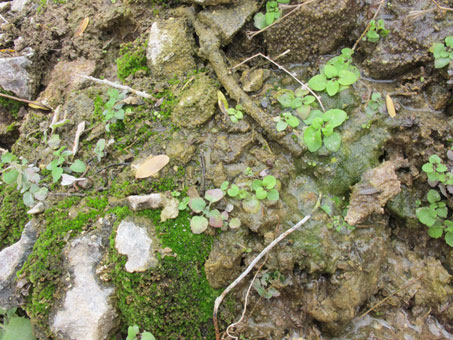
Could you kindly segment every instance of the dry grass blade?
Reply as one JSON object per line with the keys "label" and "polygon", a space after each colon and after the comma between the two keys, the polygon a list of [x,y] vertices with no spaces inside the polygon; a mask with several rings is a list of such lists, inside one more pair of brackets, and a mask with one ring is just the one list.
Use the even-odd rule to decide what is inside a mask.
{"label": "dry grass blade", "polygon": [[89,17],[85,17],[79,25],[76,31],[75,32],[74,36],[77,37],[82,36],[86,29],[90,21]]}
{"label": "dry grass blade", "polygon": [[367,26],[360,36],[354,44],[352,48],[352,49],[354,52],[356,48],[359,43],[363,38],[369,29],[371,25],[372,20],[375,20],[378,14],[385,2],[385,0],[381,0],[381,1],[373,17],[369,22]]}
{"label": "dry grass blade", "polygon": [[0,92],[0,97],[2,97],[14,100],[21,102],[26,103],[31,107],[37,109],[48,111],[49,111],[52,109],[47,106],[38,102],[32,101],[9,95],[1,93]]}

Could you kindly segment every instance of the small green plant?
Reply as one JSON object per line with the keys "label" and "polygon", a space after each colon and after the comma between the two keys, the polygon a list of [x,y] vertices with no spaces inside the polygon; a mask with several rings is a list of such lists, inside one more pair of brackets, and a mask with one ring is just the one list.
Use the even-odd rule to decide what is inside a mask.
{"label": "small green plant", "polygon": [[22,317],[19,317],[16,313],[16,308],[8,310],[2,309],[0,307],[0,314],[3,318],[3,323],[0,323],[0,340],[35,340],[36,338],[33,334],[30,319]]}
{"label": "small green plant", "polygon": [[276,123],[276,130],[280,132],[286,130],[288,126],[294,128],[298,127],[300,123],[299,119],[288,112],[284,112],[278,117],[274,117],[273,119]]}
{"label": "small green plant", "polygon": [[124,120],[126,113],[131,113],[131,108],[123,109],[124,103],[120,102],[125,98],[125,94],[123,93],[120,94],[117,89],[109,89],[107,93],[109,96],[109,100],[105,104],[103,113],[104,117],[104,122],[107,123],[105,128],[107,132],[110,132],[110,124],[115,123],[119,120]]}
{"label": "small green plant", "polygon": [[421,207],[416,210],[416,215],[420,222],[428,227],[428,232],[429,236],[436,239],[440,238],[444,235],[446,243],[453,248],[453,221],[447,220],[448,214],[448,209],[445,201],[442,201],[438,191],[431,189],[427,195],[427,200],[430,206]]}
{"label": "small green plant", "polygon": [[338,132],[334,132],[334,129],[342,124],[348,117],[345,111],[338,109],[332,109],[323,113],[319,110],[313,110],[308,119],[303,122],[309,126],[304,130],[303,139],[310,152],[316,152],[324,145],[330,151],[334,152],[338,151],[341,145],[341,136]]}
{"label": "small green plant", "polygon": [[11,184],[15,183],[17,185],[17,189],[23,196],[23,201],[26,206],[31,207],[35,205],[35,200],[44,201],[48,194],[48,189],[45,187],[39,187],[39,183],[41,179],[39,172],[39,168],[32,165],[25,159],[19,160],[14,154],[7,152],[2,155],[0,163],[0,169],[2,169],[6,164],[6,168],[0,171],[2,174],[2,181],[7,184]]}
{"label": "small green plant", "polygon": [[299,116],[303,119],[307,119],[309,115],[311,109],[311,105],[315,103],[316,98],[312,95],[308,95],[310,91],[299,88],[294,91],[287,89],[282,90],[283,93],[278,96],[277,99],[281,105],[285,109],[294,109]]}
{"label": "small green plant", "polygon": [[260,200],[268,199],[270,201],[275,201],[279,200],[279,191],[275,188],[277,181],[275,177],[271,175],[266,175],[262,180],[256,179],[251,182],[244,183],[244,185],[240,187],[235,184],[231,184],[227,181],[223,182],[221,186],[222,191],[227,193],[229,197],[238,199],[243,200],[249,200],[253,198]]}
{"label": "small green plant", "polygon": [[370,21],[370,26],[363,40],[375,43],[379,41],[380,38],[384,38],[385,37],[389,34],[389,30],[385,28],[384,22],[385,21],[381,19],[377,21],[377,23],[374,19]]}
{"label": "small green plant", "polygon": [[231,122],[236,123],[240,120],[244,119],[243,118],[243,113],[241,110],[243,109],[241,105],[239,104],[234,108],[229,108],[228,107],[227,112],[230,118]]}
{"label": "small green plant", "polygon": [[[155,340],[155,338],[152,333],[145,331],[140,334],[140,328],[136,325],[132,326],[129,326],[128,329],[128,334],[126,340],[139,340],[137,339],[146,340]],[[137,337],[139,334],[141,335],[140,336],[138,339]]]}
{"label": "small green plant", "polygon": [[[62,146],[62,147],[52,153],[55,157],[46,167],[46,169],[51,171],[52,179],[55,184],[62,176],[64,171],[63,168],[63,164],[67,161],[68,157],[72,155],[72,151],[66,150],[66,146]],[[83,161],[79,160],[75,160],[69,167],[73,172],[79,173],[83,173],[86,169],[86,165]]]}
{"label": "small green plant", "polygon": [[352,49],[344,48],[340,55],[329,60],[321,69],[320,74],[316,75],[309,80],[308,85],[315,91],[326,91],[329,96],[333,96],[344,89],[355,83],[360,78],[360,72],[355,66],[351,65],[353,52]]}
{"label": "small green plant", "polygon": [[379,112],[380,108],[384,105],[384,101],[380,92],[376,92],[372,94],[371,98],[367,104],[365,108],[365,113],[370,117],[377,112]]}
{"label": "small green plant", "polygon": [[435,63],[434,65],[436,69],[442,68],[450,64],[450,63],[453,59],[453,36],[448,36],[444,39],[445,43],[434,43],[430,50],[433,54],[435,59]]}
{"label": "small green plant", "polygon": [[271,299],[272,297],[276,297],[280,296],[280,292],[276,288],[281,287],[284,281],[284,277],[277,271],[269,273],[269,272],[264,273],[261,277],[256,279],[253,283],[253,287],[257,292],[260,296],[266,299]]}
{"label": "small green plant", "polygon": [[254,24],[257,29],[262,29],[270,25],[276,21],[281,17],[282,12],[279,8],[279,4],[288,4],[291,0],[278,0],[274,1],[267,1],[266,6],[266,12],[264,15],[261,11],[254,16]]}
{"label": "small green plant", "polygon": [[449,185],[453,185],[453,181],[451,173],[446,174],[447,168],[442,162],[438,155],[434,154],[429,157],[429,162],[424,164],[421,169],[427,174],[429,181],[434,182],[438,181],[445,184]]}
{"label": "small green plant", "polygon": [[105,156],[105,152],[104,151],[106,142],[105,139],[99,139],[95,147],[94,152],[96,155],[98,161],[99,163],[104,156]]}

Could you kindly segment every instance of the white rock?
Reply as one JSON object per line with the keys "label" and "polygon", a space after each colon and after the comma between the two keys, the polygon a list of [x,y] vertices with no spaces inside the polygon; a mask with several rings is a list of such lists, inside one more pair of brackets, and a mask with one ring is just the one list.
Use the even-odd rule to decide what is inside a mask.
{"label": "white rock", "polygon": [[0,58],[0,87],[7,91],[10,91],[20,98],[31,99],[30,79],[30,75],[26,69],[31,63],[25,56],[19,56],[21,57]]}
{"label": "white rock", "polygon": [[165,196],[160,193],[154,193],[147,195],[135,195],[127,197],[127,201],[130,208],[134,211],[142,210],[147,209],[154,209],[163,207],[165,200]]}
{"label": "white rock", "polygon": [[38,202],[35,206],[28,211],[27,210],[27,214],[29,214],[33,215],[34,214],[38,214],[44,211],[45,210],[45,206],[43,202]]}
{"label": "white rock", "polygon": [[110,304],[109,299],[115,289],[100,285],[95,274],[96,267],[102,256],[101,249],[102,237],[87,234],[71,242],[69,248],[66,252],[66,258],[69,264],[68,272],[72,274],[73,282],[70,283],[71,289],[67,291],[66,295],[64,299],[63,308],[57,311],[51,324],[51,329],[60,339],[82,340],[104,340],[109,338],[110,332],[114,326],[114,322],[117,316],[115,310]]}
{"label": "white rock", "polygon": [[150,238],[145,227],[141,227],[130,221],[122,221],[117,230],[117,234],[115,240],[115,246],[119,253],[128,257],[125,267],[128,272],[141,272],[153,267],[157,266],[158,262],[157,258],[154,255],[153,243],[158,243],[151,238]]}
{"label": "white rock", "polygon": [[14,11],[18,12],[22,11],[25,6],[29,1],[30,0],[13,0],[11,6],[11,10]]}

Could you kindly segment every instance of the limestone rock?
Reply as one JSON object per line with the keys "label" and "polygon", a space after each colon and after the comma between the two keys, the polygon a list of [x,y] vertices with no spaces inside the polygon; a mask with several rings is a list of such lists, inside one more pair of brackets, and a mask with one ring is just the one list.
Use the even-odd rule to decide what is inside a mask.
{"label": "limestone rock", "polygon": [[148,195],[135,195],[127,197],[127,201],[128,205],[131,210],[136,211],[147,209],[155,209],[163,207],[165,199],[164,195],[160,193],[153,193]]}
{"label": "limestone rock", "polygon": [[260,90],[263,85],[263,83],[270,75],[270,71],[266,69],[256,69],[251,71],[249,70],[244,71],[241,77],[241,81],[243,89],[246,92],[254,92]]}
{"label": "limestone rock", "polygon": [[87,80],[76,75],[82,75],[89,76],[93,74],[95,67],[95,62],[91,60],[87,60],[82,58],[74,61],[61,61],[55,66],[50,76],[50,82],[44,91],[40,95],[39,100],[44,104],[54,107],[63,102],[66,97],[66,100],[73,91],[80,89],[83,83]]}
{"label": "limestone rock", "polygon": [[195,53],[195,44],[193,36],[186,19],[182,18],[170,18],[164,21],[157,21],[152,24],[150,31],[148,45],[146,51],[147,63],[154,77],[160,77],[170,79],[174,77],[183,76],[189,71],[195,69],[196,65],[193,56]]}
{"label": "limestone rock", "polygon": [[31,99],[31,78],[29,73],[27,69],[31,64],[28,58],[24,56],[16,57],[0,58],[0,87],[7,91],[10,91],[20,98]]}
{"label": "limestone rock", "polygon": [[154,252],[160,249],[158,241],[155,237],[150,236],[147,229],[150,223],[146,223],[138,220],[133,221],[123,220],[118,227],[115,242],[115,246],[119,253],[128,257],[128,259],[125,265],[127,271],[131,273],[145,271],[150,268],[155,268],[158,264],[158,259],[155,257]]}
{"label": "limestone rock", "polygon": [[98,279],[95,274],[97,265],[101,259],[103,254],[103,237],[95,234],[87,234],[76,239],[70,243],[65,251],[65,257],[68,264],[68,274],[70,273],[72,279],[62,305],[56,312],[53,318],[50,322],[51,329],[59,339],[72,340],[103,340],[108,339],[112,330],[115,326],[117,317],[115,310],[109,300],[114,291],[114,288],[106,287],[100,284]]}
{"label": "limestone rock", "polygon": [[178,103],[172,113],[172,122],[178,126],[183,127],[194,127],[203,124],[213,116],[215,112],[217,100],[217,85],[211,78],[206,75],[199,75],[188,89],[183,92]]}
{"label": "limestone rock", "polygon": [[269,55],[276,56],[290,49],[290,53],[283,57],[279,58],[279,62],[306,62],[311,55],[326,54],[336,49],[353,28],[357,20],[356,19],[361,11],[361,5],[354,0],[341,0],[335,1],[323,0],[311,3],[303,6],[294,13],[264,32],[265,44]]}
{"label": "limestone rock", "polygon": [[19,12],[23,10],[25,6],[30,0],[13,0],[11,6],[11,10],[17,12]]}
{"label": "limestone rock", "polygon": [[243,0],[236,5],[231,7],[217,8],[203,10],[198,14],[198,18],[201,22],[210,27],[215,29],[221,41],[222,45],[225,45],[229,43],[233,37],[244,25],[258,9],[258,3],[253,0]]}
{"label": "limestone rock", "polygon": [[345,219],[350,225],[354,225],[362,221],[374,212],[382,214],[384,212],[382,207],[392,198],[398,194],[401,191],[400,184],[395,172],[395,163],[388,161],[378,167],[365,172],[361,181],[354,186],[350,201],[350,206],[347,215]]}
{"label": "limestone rock", "polygon": [[36,240],[37,235],[34,222],[30,221],[25,226],[19,241],[12,245],[4,249],[0,253],[0,308],[8,309],[17,305],[17,298],[14,296],[16,287],[16,272],[20,269],[30,253]]}

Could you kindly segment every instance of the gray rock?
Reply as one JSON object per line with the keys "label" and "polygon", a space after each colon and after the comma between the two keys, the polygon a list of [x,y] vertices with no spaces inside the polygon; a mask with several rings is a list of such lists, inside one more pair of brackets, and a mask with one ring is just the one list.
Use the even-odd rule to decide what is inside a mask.
{"label": "gray rock", "polygon": [[260,90],[263,85],[263,83],[270,75],[270,71],[265,69],[256,69],[251,71],[249,70],[244,71],[241,77],[241,81],[243,89],[246,92],[254,92]]}
{"label": "gray rock", "polygon": [[195,53],[195,42],[193,36],[186,19],[182,18],[168,18],[170,19],[154,22],[151,27],[148,44],[146,52],[147,62],[148,66],[155,77],[171,78],[185,75],[189,71],[195,69],[196,65],[193,56]]}
{"label": "gray rock", "polygon": [[4,249],[0,253],[0,308],[9,309],[19,304],[16,296],[15,298],[16,282],[16,274],[26,260],[31,251],[36,240],[37,235],[34,222],[31,221],[26,224],[19,241],[12,245]]}
{"label": "gray rock", "polygon": [[80,237],[71,242],[65,250],[65,258],[68,264],[68,273],[71,278],[63,304],[54,314],[53,318],[50,322],[51,329],[58,339],[73,340],[103,340],[108,339],[112,330],[116,326],[117,315],[109,300],[115,289],[100,285],[95,273],[98,264],[102,257],[103,251],[103,237],[95,234],[88,234]]}
{"label": "gray rock", "polygon": [[217,34],[221,40],[222,45],[228,44],[236,33],[237,33],[258,9],[258,3],[253,0],[245,0],[232,7],[208,9],[202,11],[198,14],[198,18],[201,22],[217,31]]}
{"label": "gray rock", "polygon": [[31,79],[27,69],[31,64],[27,57],[23,56],[18,57],[0,58],[0,87],[7,91],[10,91],[20,98],[31,99],[31,88],[30,83]]}
{"label": "gray rock", "polygon": [[23,10],[25,6],[30,0],[13,0],[11,6],[11,10],[17,12],[19,12]]}
{"label": "gray rock", "polygon": [[183,92],[178,103],[172,113],[172,122],[178,126],[183,127],[194,127],[203,124],[213,116],[215,112],[217,99],[217,86],[215,82],[206,75],[199,75],[194,81],[188,89]]}
{"label": "gray rock", "polygon": [[153,252],[159,249],[158,240],[148,234],[147,225],[141,221],[129,221],[123,220],[118,227],[115,242],[115,247],[119,253],[128,257],[125,267],[128,272],[140,272],[145,271],[150,268],[154,268],[158,265],[158,261]]}

